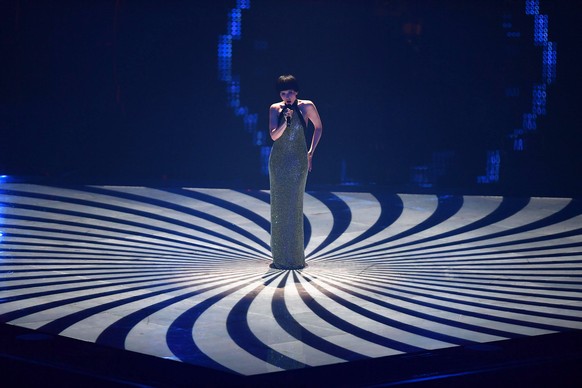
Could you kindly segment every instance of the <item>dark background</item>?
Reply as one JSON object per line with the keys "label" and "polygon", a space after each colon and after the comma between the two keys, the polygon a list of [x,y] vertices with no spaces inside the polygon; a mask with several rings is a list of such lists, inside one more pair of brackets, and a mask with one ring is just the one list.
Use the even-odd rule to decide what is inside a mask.
{"label": "dark background", "polygon": [[[385,186],[404,191],[432,190],[581,196],[580,169],[582,165],[580,110],[580,12],[574,2],[540,1],[540,12],[549,16],[549,40],[558,44],[557,79],[547,88],[547,114],[538,118],[537,129],[525,137],[525,150],[514,151],[510,133],[521,126],[523,113],[531,112],[532,86],[541,81],[542,49],[533,45],[533,17],[525,14],[525,1],[361,0],[275,2],[252,0],[250,9],[242,10],[242,39],[233,43],[232,72],[240,78],[240,101],[258,116],[258,130],[267,132],[267,107],[278,100],[273,81],[282,73],[296,74],[302,87],[299,97],[315,101],[325,126],[307,188],[325,185]],[[226,84],[219,80],[217,61],[218,36],[227,32],[228,11],[237,5],[236,1],[122,0],[69,1],[3,0],[0,6],[1,45],[0,74],[0,174],[70,183],[165,184],[268,188],[268,177],[261,172],[261,148],[229,105]],[[486,172],[487,150],[501,152],[500,174],[498,182],[476,183]],[[520,32],[519,38],[508,38],[507,31]],[[518,90],[518,95],[507,96],[507,89]],[[502,27],[510,19],[511,29]]]}

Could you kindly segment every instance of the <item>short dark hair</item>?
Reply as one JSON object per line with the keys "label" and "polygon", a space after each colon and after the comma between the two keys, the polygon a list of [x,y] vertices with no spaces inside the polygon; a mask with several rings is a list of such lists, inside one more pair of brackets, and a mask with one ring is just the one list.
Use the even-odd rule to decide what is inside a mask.
{"label": "short dark hair", "polygon": [[284,90],[293,90],[297,92],[299,92],[299,85],[297,81],[293,75],[288,74],[286,75],[281,75],[277,80],[276,85],[276,89],[279,93],[280,92]]}

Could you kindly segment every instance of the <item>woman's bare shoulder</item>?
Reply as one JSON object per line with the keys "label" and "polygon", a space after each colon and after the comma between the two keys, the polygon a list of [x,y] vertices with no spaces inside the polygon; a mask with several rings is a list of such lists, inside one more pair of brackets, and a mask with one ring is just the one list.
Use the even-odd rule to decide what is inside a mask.
{"label": "woman's bare shoulder", "polygon": [[278,103],[274,103],[270,106],[270,110],[281,111],[279,110],[283,109],[284,104],[281,102],[276,102]]}
{"label": "woman's bare shoulder", "polygon": [[310,100],[301,100],[298,102],[298,106],[303,110],[301,111],[307,112],[315,110],[315,104]]}

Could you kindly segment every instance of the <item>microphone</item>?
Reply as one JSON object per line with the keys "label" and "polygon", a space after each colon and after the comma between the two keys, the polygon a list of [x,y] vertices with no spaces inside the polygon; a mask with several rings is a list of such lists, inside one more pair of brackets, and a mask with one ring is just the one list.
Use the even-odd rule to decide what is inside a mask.
{"label": "microphone", "polygon": [[[286,125],[289,126],[290,126],[291,122],[291,118],[290,116],[286,116]],[[291,109],[292,107],[292,105],[289,105],[287,104],[285,105],[286,109]]]}

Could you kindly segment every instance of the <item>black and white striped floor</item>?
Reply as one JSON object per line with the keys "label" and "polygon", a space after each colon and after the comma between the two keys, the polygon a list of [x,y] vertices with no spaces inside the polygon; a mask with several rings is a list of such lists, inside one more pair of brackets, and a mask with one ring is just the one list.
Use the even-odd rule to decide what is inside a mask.
{"label": "black and white striped floor", "polygon": [[0,322],[247,376],[436,349],[582,329],[582,201],[565,198],[520,198],[341,192],[316,192],[305,194],[305,209],[307,269],[299,271],[269,270],[269,192],[220,189],[158,189],[142,187],[83,186],[71,188],[17,183],[0,185]]}

